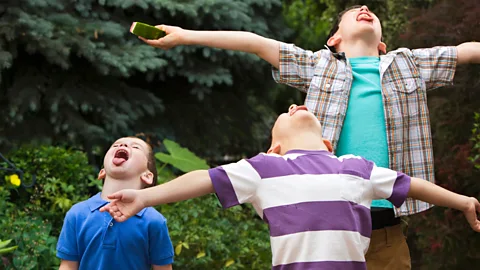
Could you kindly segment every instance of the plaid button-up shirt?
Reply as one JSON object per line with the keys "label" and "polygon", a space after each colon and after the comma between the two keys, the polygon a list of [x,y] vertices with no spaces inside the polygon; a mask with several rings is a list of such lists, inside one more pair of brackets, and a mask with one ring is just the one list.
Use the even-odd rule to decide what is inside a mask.
{"label": "plaid button-up shirt", "polygon": [[[431,133],[426,91],[443,86],[452,84],[457,62],[457,52],[456,47],[436,47],[425,49],[417,49],[413,50],[402,48],[381,56],[379,68],[382,87],[382,97],[386,122],[389,162],[391,169],[434,182],[434,165]],[[334,149],[336,148],[347,109],[348,100],[352,83],[352,70],[348,60],[341,54],[334,54],[328,50],[322,50],[315,52],[301,49],[291,44],[280,43],[280,62],[279,69],[273,69],[273,76],[276,81],[296,88],[307,93],[305,104],[311,112],[316,115],[323,127],[323,137],[331,141]],[[433,205],[409,198],[400,208],[395,209],[396,216],[404,216],[420,212],[428,209]]]}

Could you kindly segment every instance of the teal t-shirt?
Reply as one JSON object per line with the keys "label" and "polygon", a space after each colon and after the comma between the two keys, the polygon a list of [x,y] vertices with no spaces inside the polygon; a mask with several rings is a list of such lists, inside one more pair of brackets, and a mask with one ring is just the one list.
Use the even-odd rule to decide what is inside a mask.
{"label": "teal t-shirt", "polygon": [[[348,154],[358,155],[374,162],[377,166],[382,167],[389,168],[388,147],[386,133],[386,125],[382,97],[379,67],[380,60],[379,57],[359,57],[349,59],[352,68],[353,80],[346,114],[336,151],[337,156]],[[388,200],[374,200],[371,207],[393,208],[393,206]]]}

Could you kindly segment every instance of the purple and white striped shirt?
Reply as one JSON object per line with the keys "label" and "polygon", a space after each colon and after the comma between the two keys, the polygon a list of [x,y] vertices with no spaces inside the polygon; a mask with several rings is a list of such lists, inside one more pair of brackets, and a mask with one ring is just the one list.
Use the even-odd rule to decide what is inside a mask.
{"label": "purple and white striped shirt", "polygon": [[209,173],[217,195],[223,207],[227,208],[244,203],[251,203],[258,214],[269,226],[272,252],[272,269],[277,270],[335,269],[349,270],[366,269],[365,254],[369,245],[371,233],[370,204],[373,199],[387,199],[398,207],[404,202],[410,187],[410,177],[402,173],[398,173],[389,169],[377,167],[371,162],[359,157],[351,155],[337,157],[327,151],[290,150],[283,156],[272,154],[260,154],[250,159],[210,169]]}

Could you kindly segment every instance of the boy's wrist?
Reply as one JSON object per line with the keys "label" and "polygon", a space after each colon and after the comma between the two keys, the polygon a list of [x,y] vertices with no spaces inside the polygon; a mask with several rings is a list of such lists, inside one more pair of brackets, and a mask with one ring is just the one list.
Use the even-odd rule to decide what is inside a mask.
{"label": "boy's wrist", "polygon": [[138,197],[140,201],[143,204],[144,208],[151,206],[150,203],[151,203],[149,199],[148,190],[149,188],[146,189],[138,190]]}
{"label": "boy's wrist", "polygon": [[196,31],[192,30],[187,30],[183,29],[180,34],[179,37],[180,43],[183,45],[195,45],[194,39],[191,37],[194,37]]}
{"label": "boy's wrist", "polygon": [[463,198],[462,208],[458,210],[462,210],[460,211],[465,212],[471,211],[472,208],[475,209],[475,204],[472,198],[462,195],[461,195]]}

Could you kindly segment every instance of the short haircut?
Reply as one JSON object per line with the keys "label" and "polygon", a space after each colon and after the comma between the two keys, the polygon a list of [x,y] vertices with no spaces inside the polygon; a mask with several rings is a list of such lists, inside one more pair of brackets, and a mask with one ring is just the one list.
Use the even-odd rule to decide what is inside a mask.
{"label": "short haircut", "polygon": [[144,188],[152,187],[157,185],[158,178],[158,174],[156,164],[156,159],[154,155],[153,149],[150,143],[149,143],[145,140],[139,137],[135,136],[130,136],[127,138],[135,138],[144,141],[147,146],[147,164],[147,168],[153,175],[153,179],[152,184],[145,186]]}
{"label": "short haircut", "polygon": [[[335,35],[336,32],[338,31],[340,22],[341,22],[343,15],[347,12],[353,9],[361,8],[363,6],[361,5],[353,5],[355,6],[351,6],[340,12],[337,16],[334,22],[330,32],[328,36],[327,35],[326,44],[330,38]],[[334,46],[328,46],[327,44],[327,46],[331,51],[335,53],[337,52]]]}
{"label": "short haircut", "polygon": [[[153,149],[150,143],[149,143],[145,140],[139,137],[135,136],[129,136],[126,138],[134,138],[142,140],[147,146],[147,151],[148,151],[146,155],[147,159],[147,168],[153,175],[153,179],[151,184],[149,185],[144,185],[143,188],[147,188],[152,187],[157,185],[158,179],[158,174],[156,164],[156,159],[154,155]],[[102,184],[104,184],[105,179],[102,179]]]}

